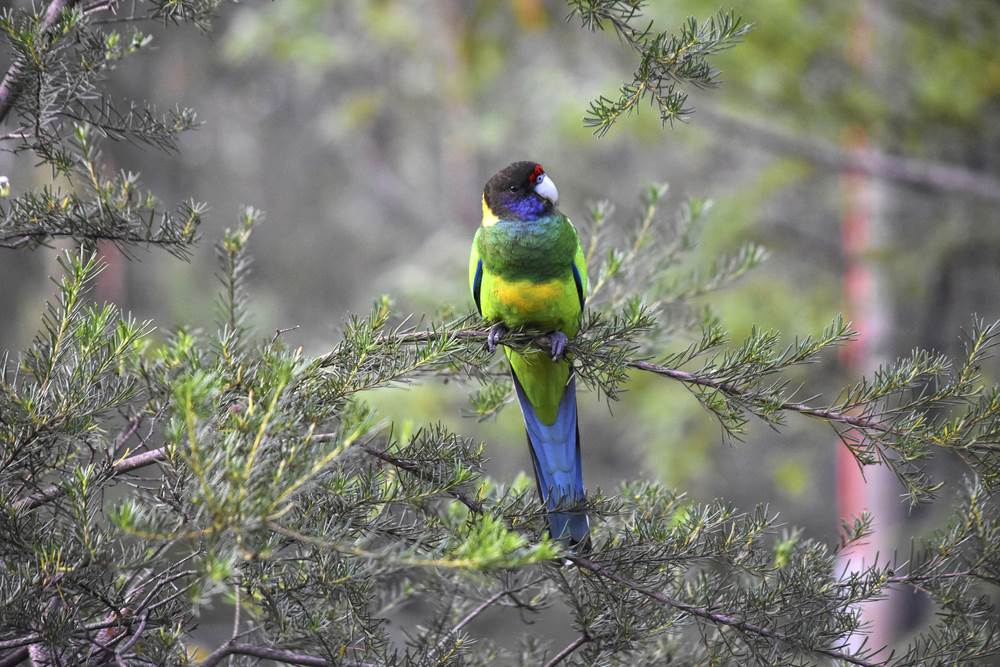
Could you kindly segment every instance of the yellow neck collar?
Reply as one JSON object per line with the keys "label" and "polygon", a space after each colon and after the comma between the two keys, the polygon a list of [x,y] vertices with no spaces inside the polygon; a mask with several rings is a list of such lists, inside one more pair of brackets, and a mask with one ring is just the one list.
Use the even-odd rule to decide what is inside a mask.
{"label": "yellow neck collar", "polygon": [[482,200],[482,219],[481,226],[488,227],[495,225],[500,220],[487,204],[484,193]]}

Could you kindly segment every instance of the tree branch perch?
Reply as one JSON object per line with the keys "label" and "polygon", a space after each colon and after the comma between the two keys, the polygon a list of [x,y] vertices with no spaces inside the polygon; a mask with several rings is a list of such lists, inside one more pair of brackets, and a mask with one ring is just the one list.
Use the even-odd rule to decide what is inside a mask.
{"label": "tree branch perch", "polygon": [[[20,94],[22,80],[24,72],[24,63],[19,59],[14,60],[0,84],[0,123],[4,122]],[[79,0],[53,0],[47,8],[44,16],[40,25],[40,34],[46,35],[55,27],[64,11],[76,5]]]}
{"label": "tree branch perch", "polygon": [[586,558],[571,555],[566,558],[579,567],[611,580],[667,606],[718,625],[722,625],[788,645],[802,651],[819,654],[863,667],[880,667],[885,661],[875,662],[847,654],[837,649],[802,646],[793,638],[725,613],[713,611],[677,600],[661,592],[646,588]]}

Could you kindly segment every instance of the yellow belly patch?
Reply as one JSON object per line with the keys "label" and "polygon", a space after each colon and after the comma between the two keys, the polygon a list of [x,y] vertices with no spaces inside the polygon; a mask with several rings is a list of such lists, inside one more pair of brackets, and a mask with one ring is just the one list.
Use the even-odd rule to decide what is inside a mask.
{"label": "yellow belly patch", "polygon": [[495,283],[494,289],[498,301],[508,308],[518,311],[522,316],[529,318],[535,313],[541,313],[550,312],[553,308],[554,302],[562,296],[565,288],[561,281],[553,280],[539,283],[528,281],[508,281],[498,278]]}

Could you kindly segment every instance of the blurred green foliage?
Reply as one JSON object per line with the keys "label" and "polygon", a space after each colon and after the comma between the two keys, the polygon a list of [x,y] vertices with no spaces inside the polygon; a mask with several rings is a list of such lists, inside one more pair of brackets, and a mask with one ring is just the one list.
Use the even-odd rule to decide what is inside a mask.
{"label": "blurred green foliage", "polygon": [[[695,115],[665,132],[654,109],[641,109],[597,142],[581,123],[589,99],[614,91],[635,67],[630,52],[612,34],[580,31],[562,2],[536,0],[453,2],[287,0],[240,4],[219,19],[220,40],[158,40],[162,64],[122,66],[113,83],[123,90],[180,91],[196,103],[204,125],[182,150],[143,175],[164,197],[193,195],[213,202],[203,233],[218,237],[226,213],[249,201],[272,214],[253,242],[258,259],[252,280],[257,300],[250,319],[264,329],[302,325],[288,335],[311,351],[324,350],[349,311],[363,310],[374,293],[390,293],[400,309],[429,313],[470,308],[464,273],[483,180],[500,165],[526,156],[544,162],[561,188],[564,209],[583,227],[590,202],[613,196],[622,222],[634,213],[633,197],[649,181],[670,181],[674,198],[710,195],[716,200],[691,265],[704,267],[748,240],[764,244],[772,258],[730,290],[712,296],[711,305],[737,339],[757,324],[795,334],[816,331],[841,309],[839,227],[841,196],[837,175],[801,159],[756,148],[754,137],[717,131],[707,111],[723,110],[769,121],[804,138],[838,143],[846,127],[861,125],[887,151],[995,167],[998,81],[997,13],[988,2],[888,0],[870,18],[872,75],[852,62],[850,35],[864,11],[860,1],[746,0],[731,3],[754,27],[739,48],[716,56],[724,86],[692,98]],[[588,476],[601,485],[651,472],[706,499],[731,490],[732,470],[757,470],[731,498],[740,502],[817,488],[786,509],[815,531],[834,530],[833,509],[815,498],[831,493],[833,443],[824,430],[806,425],[781,438],[756,428],[745,446],[724,444],[717,426],[684,391],[639,377],[611,414],[599,401],[582,400]],[[992,210],[982,203],[893,188],[889,203],[892,233],[880,251],[901,320],[892,347],[901,352],[926,340],[922,313],[933,309],[935,260],[978,238],[990,244]],[[431,384],[383,394],[376,400],[386,413],[420,422],[431,416],[488,440],[492,471],[508,476],[529,466],[517,411],[505,410],[496,420],[474,425],[464,391]],[[151,257],[152,271],[129,272],[128,307],[162,322],[204,320],[213,306],[197,275]],[[648,4],[647,16],[664,26],[713,15],[720,7],[700,0]],[[992,314],[992,303],[969,290],[938,323],[940,331],[956,331],[971,310]],[[768,471],[785,470],[788,443],[803,438],[818,444],[798,461],[804,483]],[[17,161],[11,171],[14,194],[37,177],[29,165]],[[106,149],[108,162],[126,164],[139,154],[118,146]],[[832,358],[813,390],[822,391],[838,384]],[[28,280],[12,298],[33,303],[39,296]],[[19,323],[3,334],[18,339],[30,329]],[[48,269],[34,263],[28,273],[40,278]],[[953,345],[950,332],[929,343]],[[203,250],[193,266],[207,266]]]}
{"label": "blurred green foliage", "polygon": [[[347,184],[393,172],[410,186],[387,194],[422,222],[403,221],[390,211],[360,224],[394,230],[386,258],[348,269],[354,275],[372,275],[379,289],[393,293],[402,306],[425,310],[468,305],[462,267],[477,214],[474,194],[493,166],[528,154],[545,162],[566,194],[564,206],[579,223],[588,201],[627,191],[641,180],[669,178],[680,192],[711,193],[717,204],[702,236],[697,261],[706,262],[746,240],[760,241],[773,252],[769,265],[747,277],[737,289],[713,296],[712,305],[737,337],[757,323],[790,332],[816,331],[840,308],[838,181],[795,156],[775,159],[733,136],[713,133],[710,120],[697,116],[662,135],[656,113],[639,111],[596,144],[580,122],[588,99],[613,88],[630,69],[628,53],[608,34],[585,34],[562,22],[567,10],[561,3],[534,2],[425,5],[390,1],[329,4],[299,0],[241,7],[226,28],[220,51],[229,69],[256,77],[289,73],[300,98],[330,144],[334,162],[346,161],[331,179]],[[933,86],[959,92],[949,107],[974,128],[996,93],[988,84],[995,46],[973,21],[951,18],[966,11],[958,2],[927,10],[921,3],[898,0],[880,6],[868,30],[879,30],[868,52],[891,85],[863,73],[850,57],[850,34],[863,15],[858,2],[748,1],[733,5],[754,27],[740,48],[716,56],[726,85],[694,103],[772,119],[797,132],[838,143],[846,126],[861,125],[886,144],[925,154],[958,118],[942,119],[923,91]],[[586,428],[610,451],[590,454],[597,479],[615,479],[643,460],[672,483],[687,485],[707,497],[720,493],[718,462],[735,454],[692,399],[663,393],[656,382],[638,379],[610,422],[606,411],[587,401]],[[464,394],[436,386],[415,388],[379,400],[390,414],[420,418],[441,413],[441,395],[447,398],[445,418],[453,428],[469,427]],[[493,445],[493,465],[507,473],[527,465],[517,415],[505,415],[477,431]],[[340,245],[358,230],[351,184],[323,214],[336,222],[330,243]],[[668,26],[690,16],[710,16],[718,7],[698,0],[649,5],[649,17]],[[342,154],[331,144],[367,134],[386,137],[375,162],[359,162],[357,143]],[[800,462],[807,487],[827,484],[832,459],[818,447],[814,460]],[[892,242],[881,255],[890,266],[914,267],[905,242]],[[434,137],[431,166],[411,180],[418,155],[429,150],[413,133]],[[281,326],[315,319],[280,307],[267,320]],[[897,289],[920,295],[924,274],[918,268]],[[797,485],[761,474],[752,483],[787,490]],[[970,53],[984,66],[960,67]],[[336,307],[320,322],[339,320]],[[760,468],[783,469],[780,458]],[[449,267],[447,277],[431,268],[438,264]],[[805,437],[822,437],[822,432],[806,428]],[[423,251],[409,254],[403,248],[416,244]]]}
{"label": "blurred green foliage", "polygon": [[[683,269],[702,268],[751,241],[769,248],[770,260],[729,290],[695,302],[712,309],[737,341],[758,325],[797,335],[819,330],[842,308],[840,226],[844,202],[838,173],[768,147],[751,134],[713,126],[713,111],[765,120],[804,140],[837,146],[858,127],[883,151],[965,165],[985,173],[1000,172],[1000,49],[995,38],[1000,12],[987,0],[848,2],[837,0],[747,0],[733,5],[755,25],[744,43],[714,60],[726,85],[692,98],[695,115],[665,132],[653,107],[622,120],[599,142],[581,122],[589,100],[616,90],[634,71],[633,54],[609,33],[588,34],[566,18],[566,3],[540,0],[445,2],[283,0],[240,4],[220,20],[220,40],[121,34],[96,46],[109,59],[153,43],[159,50],[156,60],[124,59],[112,78],[118,92],[195,103],[205,126],[180,142],[181,153],[153,161],[133,146],[108,146],[98,168],[148,164],[144,179],[169,202],[192,195],[213,202],[203,233],[219,239],[226,214],[248,200],[272,213],[254,241],[253,308],[245,317],[264,331],[300,325],[283,338],[311,353],[325,353],[376,294],[391,293],[398,311],[463,313],[471,307],[464,268],[485,177],[512,159],[539,159],[559,183],[565,210],[589,233],[588,211],[597,199],[615,198],[614,232],[642,213],[634,201],[650,181],[671,183],[670,204],[710,194],[716,202]],[[744,442],[727,441],[719,425],[684,388],[641,376],[611,411],[590,395],[580,399],[588,485],[615,488],[621,480],[657,476],[700,501],[720,496],[747,508],[764,499],[812,537],[837,531],[832,484],[835,437],[825,429],[795,422],[781,435],[755,423]],[[893,323],[887,357],[920,345],[949,349],[971,310],[996,317],[996,211],[990,202],[889,184],[884,197],[887,236],[871,257],[887,277]],[[465,386],[431,382],[368,395],[378,412],[400,423],[399,442],[408,443],[417,425],[433,420],[487,442],[488,471],[524,492],[530,484],[518,473],[530,466],[516,409],[476,424]],[[164,324],[206,320],[213,307],[205,249],[187,268],[163,258],[124,267],[127,289],[101,282],[98,295]],[[0,297],[9,318],[0,335],[17,341],[29,335],[51,260],[4,260],[0,281],[17,287]],[[443,555],[496,565],[491,547],[504,542],[502,557],[524,551],[514,535],[485,520],[470,526],[469,539]],[[649,16],[664,26],[715,15],[719,6],[699,0],[649,4]],[[15,196],[50,178],[23,157],[2,156]],[[156,362],[170,368],[189,361],[197,331],[181,329],[161,346]],[[177,384],[178,397],[193,414],[220,389],[197,374]],[[809,391],[828,391],[844,383],[834,359],[808,370]],[[773,566],[784,569],[792,555],[816,547],[790,532],[773,546]],[[128,331],[106,332],[96,311],[79,344],[129,339]],[[669,501],[670,528],[696,525],[688,502]],[[217,582],[232,574],[232,561],[205,564]],[[72,483],[85,494],[92,471],[79,469]],[[130,526],[140,518],[124,503],[116,520]],[[523,556],[535,560],[552,555],[543,549]],[[484,396],[479,407],[490,408],[498,396]]]}

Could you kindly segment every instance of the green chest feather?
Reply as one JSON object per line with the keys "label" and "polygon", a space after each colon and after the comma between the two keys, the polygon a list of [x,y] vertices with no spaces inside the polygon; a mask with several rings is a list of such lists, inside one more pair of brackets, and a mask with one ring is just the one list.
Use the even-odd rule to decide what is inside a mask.
{"label": "green chest feather", "polygon": [[499,221],[493,225],[481,228],[477,235],[478,250],[486,271],[510,280],[534,280],[543,281],[571,275],[573,260],[577,245],[577,235],[569,221],[561,213],[528,222]]}
{"label": "green chest feather", "polygon": [[476,241],[479,254],[483,263],[481,294],[482,313],[487,319],[502,321],[509,326],[530,326],[561,331],[573,336],[578,329],[581,308],[578,287],[574,276],[573,261],[579,245],[575,230],[564,216],[557,215],[530,222],[499,222],[479,230]]}

